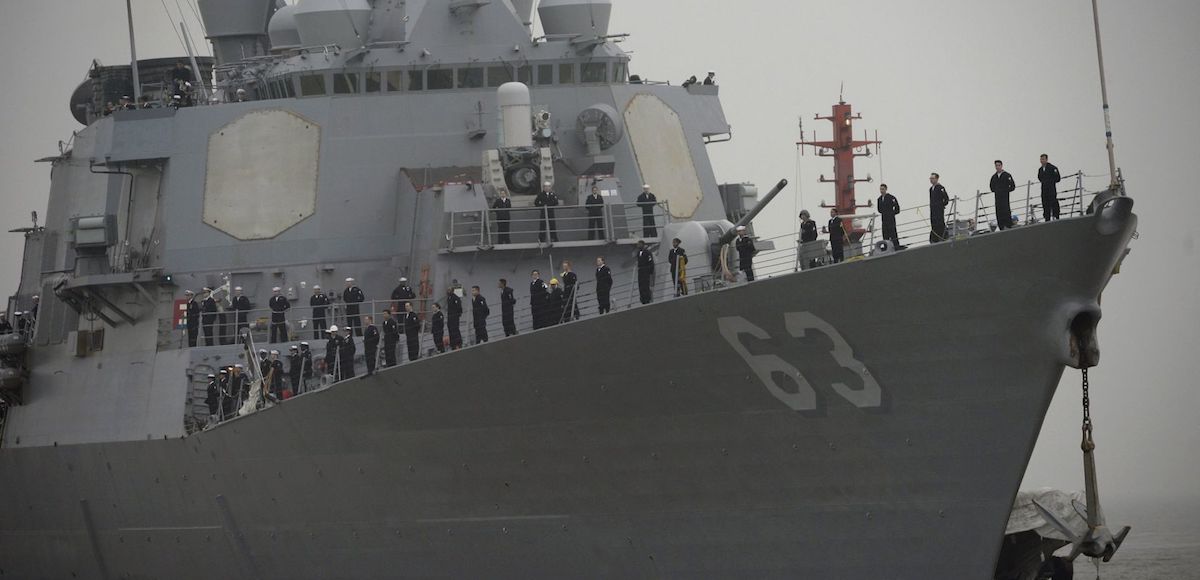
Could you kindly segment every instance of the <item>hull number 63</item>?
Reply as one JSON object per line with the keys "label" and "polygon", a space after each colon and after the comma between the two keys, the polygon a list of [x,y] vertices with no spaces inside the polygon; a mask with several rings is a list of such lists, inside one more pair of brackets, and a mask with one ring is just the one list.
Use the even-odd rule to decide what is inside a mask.
{"label": "hull number 63", "polygon": [[[741,341],[741,335],[747,334],[761,340],[770,340],[769,334],[743,317],[723,317],[718,319],[719,332],[750,367],[771,394],[793,410],[800,411],[817,410],[817,396],[812,384],[797,368],[776,355],[752,355]],[[792,337],[803,338],[811,331],[820,332],[829,338],[833,345],[829,354],[840,366],[861,378],[862,387],[854,390],[844,383],[834,382],[829,386],[836,393],[855,406],[861,408],[872,408],[881,406],[882,395],[880,386],[863,364],[855,358],[851,347],[836,329],[826,321],[809,312],[784,313],[785,328]],[[794,383],[794,387],[786,390],[776,382],[777,373],[785,375]]]}

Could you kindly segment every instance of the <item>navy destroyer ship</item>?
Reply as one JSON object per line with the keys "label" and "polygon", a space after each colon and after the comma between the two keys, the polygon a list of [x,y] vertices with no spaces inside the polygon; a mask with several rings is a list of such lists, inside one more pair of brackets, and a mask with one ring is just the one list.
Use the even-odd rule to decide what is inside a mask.
{"label": "navy destroyer ship", "polygon": [[[84,125],[54,157],[46,221],[26,230],[21,284],[7,306],[23,323],[1,343],[3,412],[0,484],[0,578],[991,578],[1019,485],[1063,370],[1095,365],[1100,295],[1126,253],[1137,222],[1122,184],[1089,193],[1080,178],[1063,189],[1063,220],[1041,222],[1036,200],[1013,193],[1017,227],[991,232],[995,204],[988,193],[951,203],[947,239],[932,245],[916,212],[901,215],[901,245],[876,242],[870,214],[855,213],[853,173],[838,172],[838,208],[851,234],[845,263],[830,264],[827,241],[759,240],[758,281],[738,280],[730,240],[785,184],[758,201],[754,186],[720,184],[706,147],[732,138],[716,84],[673,85],[637,77],[609,24],[611,0],[542,0],[536,10],[544,35],[533,37],[534,0],[307,0],[280,7],[273,0],[199,0],[214,56],[98,66],[71,99],[71,112]],[[301,394],[282,401],[257,396],[221,422],[206,405],[208,376],[239,363],[262,392],[255,350],[309,343],[320,361],[326,340],[309,300],[333,295],[327,316],[339,327],[410,301],[421,319],[419,357],[366,375],[360,338],[355,379],[339,381],[319,364]],[[430,333],[433,306],[478,284],[492,307],[488,342],[467,340],[468,346],[441,354]],[[528,291],[532,270],[558,277],[566,260],[579,270],[569,307],[535,330]],[[604,255],[613,273],[612,312],[599,315],[592,263]],[[648,305],[638,298],[635,250],[642,241],[657,260]],[[192,346],[185,293],[210,288],[213,303]],[[496,282],[503,277],[517,292],[516,335],[504,337]],[[835,108],[830,154],[852,149],[850,107]],[[290,302],[283,341],[267,346],[275,289]],[[689,251],[684,297],[666,259],[674,237]],[[886,288],[888,300],[846,300],[848,291]],[[350,305],[339,299],[343,286],[361,287],[366,300]],[[242,328],[232,303],[239,294],[253,303]],[[551,213],[534,201],[548,187],[561,199]],[[504,190],[512,208],[492,209]],[[644,184],[658,196],[638,203]]]}

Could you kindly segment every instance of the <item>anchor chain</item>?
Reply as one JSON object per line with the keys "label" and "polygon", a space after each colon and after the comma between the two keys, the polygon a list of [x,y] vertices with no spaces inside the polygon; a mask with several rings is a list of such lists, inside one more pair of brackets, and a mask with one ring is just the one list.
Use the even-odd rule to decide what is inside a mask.
{"label": "anchor chain", "polygon": [[1085,452],[1092,452],[1095,448],[1095,444],[1092,437],[1093,426],[1090,415],[1090,402],[1089,389],[1088,368],[1081,369],[1082,377],[1082,434],[1081,449]]}

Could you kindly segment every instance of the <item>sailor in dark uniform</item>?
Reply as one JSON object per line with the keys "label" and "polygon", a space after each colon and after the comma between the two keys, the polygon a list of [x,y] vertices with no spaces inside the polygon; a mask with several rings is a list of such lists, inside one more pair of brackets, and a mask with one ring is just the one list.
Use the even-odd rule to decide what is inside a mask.
{"label": "sailor in dark uniform", "polygon": [[556,229],[555,212],[554,207],[559,205],[559,201],[558,197],[552,190],[552,183],[548,181],[543,184],[543,190],[536,197],[534,201],[534,205],[542,209],[539,215],[539,242],[546,242],[547,227],[548,229],[551,242],[557,242],[558,238]]}
{"label": "sailor in dark uniform", "polygon": [[1003,164],[1002,160],[996,160],[994,164],[996,171],[990,180],[990,189],[995,198],[995,207],[997,226],[1002,230],[1011,228],[1013,225],[1010,201],[1010,195],[1016,188],[1015,182],[1010,174],[1003,169]]}
{"label": "sailor in dark uniform", "polygon": [[818,227],[816,222],[811,217],[810,213],[806,210],[802,210],[799,215],[801,223],[800,226],[800,239],[801,243],[816,241],[818,236]]}
{"label": "sailor in dark uniform", "polygon": [[219,372],[219,377],[217,382],[217,386],[219,393],[219,420],[224,420],[233,417],[240,402],[240,392],[235,392],[233,378],[227,369],[223,368]]}
{"label": "sailor in dark uniform", "polygon": [[290,302],[287,297],[281,295],[281,287],[274,287],[268,305],[271,311],[270,338],[270,343],[277,343],[286,341],[288,338],[286,319],[286,311],[290,309]]}
{"label": "sailor in dark uniform", "polygon": [[[403,323],[409,362],[415,361],[419,358],[420,346],[420,336],[421,322],[417,313],[415,312],[413,303],[410,302],[405,305],[406,310],[403,316]],[[438,345],[439,352],[441,352],[440,339]],[[439,309],[437,315],[441,314]],[[435,309],[438,307],[435,303]]]}
{"label": "sailor in dark uniform", "polygon": [[636,199],[636,204],[642,210],[643,220],[643,236],[647,238],[653,238],[657,237],[657,232],[654,213],[657,202],[656,196],[652,193],[648,184],[644,184],[642,193]]}
{"label": "sailor in dark uniform", "polygon": [[214,325],[217,318],[217,305],[212,289],[207,287],[203,289],[204,298],[201,304],[201,316],[206,346],[214,346],[215,332]]}
{"label": "sailor in dark uniform", "polygon": [[0,334],[8,334],[13,332],[13,328],[7,317],[6,313],[0,311]]}
{"label": "sailor in dark uniform", "polygon": [[950,200],[946,189],[939,183],[940,177],[938,173],[931,173],[930,178],[931,186],[929,190],[931,230],[930,243],[944,241],[947,237],[945,218],[945,212]]}
{"label": "sailor in dark uniform", "polygon": [[637,265],[637,277],[638,281],[640,302],[643,304],[649,304],[653,298],[653,294],[652,290],[654,277],[654,258],[652,253],[648,250],[644,239],[637,242],[637,251],[636,255]]}
{"label": "sailor in dark uniform", "polygon": [[456,292],[454,288],[447,289],[447,314],[446,318],[451,350],[457,350],[463,347],[463,343],[461,332],[461,316],[463,312],[463,308],[461,299]]}
{"label": "sailor in dark uniform", "polygon": [[234,417],[249,397],[249,390],[248,377],[245,373],[245,366],[237,362],[229,373],[228,386],[228,395],[227,399],[230,403],[231,412],[226,414],[226,418]]}
{"label": "sailor in dark uniform", "polygon": [[592,186],[590,195],[585,199],[585,205],[588,217],[588,240],[601,240],[605,239],[603,214],[604,206],[604,201],[599,189],[597,186]]}
{"label": "sailor in dark uniform", "polygon": [[314,374],[313,359],[313,355],[308,342],[300,342],[301,369],[301,385],[300,390],[295,394],[301,394],[308,391]]}
{"label": "sailor in dark uniform", "polygon": [[342,299],[345,305],[346,325],[346,330],[350,331],[357,336],[362,336],[362,321],[360,317],[360,304],[365,301],[365,296],[362,290],[356,285],[354,277],[345,279],[345,289],[342,295]]}
{"label": "sailor in dark uniform", "polygon": [[688,291],[685,279],[680,276],[680,271],[686,271],[687,257],[686,251],[681,245],[681,240],[675,237],[672,241],[672,248],[669,252],[668,258],[670,270],[674,288],[675,296],[687,295]]}
{"label": "sailor in dark uniform", "polygon": [[1048,155],[1043,154],[1039,157],[1041,165],[1038,171],[1038,179],[1041,184],[1041,193],[1044,221],[1056,220],[1060,218],[1060,206],[1057,195],[1057,185],[1061,180],[1059,169],[1048,161]]}
{"label": "sailor in dark uniform", "polygon": [[328,326],[327,311],[330,304],[329,297],[321,291],[320,285],[313,285],[313,292],[309,302],[312,309],[313,331],[313,339],[318,340],[322,338]]}
{"label": "sailor in dark uniform", "polygon": [[530,284],[530,303],[532,322],[534,330],[544,327],[547,317],[545,314],[546,310],[546,301],[549,290],[547,285],[540,277],[540,272],[534,269],[531,273],[532,280]]}
{"label": "sailor in dark uniform", "polygon": [[894,250],[902,249],[898,235],[896,220],[896,216],[900,211],[900,207],[898,201],[894,195],[888,193],[888,186],[885,184],[880,184],[880,195],[877,199],[877,209],[881,217],[883,230],[882,235],[883,239],[892,241]]}
{"label": "sailor in dark uniform", "polygon": [[[445,323],[445,316],[440,305],[435,302],[432,306],[433,312],[431,319],[431,333],[433,337],[435,349],[440,353],[445,353],[445,337],[444,333]],[[410,354],[412,347],[410,346]],[[408,340],[406,334],[406,341]]]}
{"label": "sailor in dark uniform", "polygon": [[400,277],[398,286],[391,292],[391,299],[393,302],[393,307],[397,313],[402,313],[405,309],[405,302],[416,299],[416,294],[410,286],[406,277]]}
{"label": "sailor in dark uniform", "polygon": [[[392,316],[390,309],[384,309],[383,314],[382,328],[384,353],[384,367],[391,367],[396,365],[396,350],[401,333],[400,323],[397,318]],[[406,311],[408,302],[405,302]],[[405,315],[400,314],[401,318]]]}
{"label": "sailor in dark uniform", "polygon": [[501,291],[502,323],[506,337],[516,335],[517,332],[514,313],[515,309],[516,300],[514,292],[512,288],[508,287],[506,279],[499,279],[499,287]]}
{"label": "sailor in dark uniform", "polygon": [[487,304],[485,297],[481,295],[479,286],[472,286],[472,304],[473,326],[475,334],[475,344],[488,343],[487,322],[487,318],[490,314],[490,309]]}
{"label": "sailor in dark uniform", "polygon": [[195,299],[195,293],[190,290],[185,290],[185,296],[187,300],[185,307],[185,320],[189,347],[196,347],[200,325],[200,305]]}
{"label": "sailor in dark uniform", "polygon": [[364,316],[366,326],[364,330],[363,341],[364,353],[368,376],[374,374],[380,339],[380,331],[373,323],[373,318],[370,316]]}
{"label": "sailor in dark uniform", "polygon": [[232,308],[235,313],[235,335],[241,334],[242,329],[248,328],[248,323],[247,319],[249,311],[252,309],[252,305],[248,297],[244,296],[242,287],[239,286],[234,288],[234,296],[232,302]]}
{"label": "sailor in dark uniform", "polygon": [[500,188],[498,192],[498,196],[494,201],[492,205],[494,212],[498,232],[497,239],[497,244],[507,244],[511,243],[510,234],[510,217],[512,205],[512,201],[506,188]]}
{"label": "sailor in dark uniform", "polygon": [[269,378],[270,392],[276,401],[284,400],[284,378],[285,372],[282,361],[278,350],[272,350],[270,354],[270,358],[268,362],[268,370],[264,375]]}
{"label": "sailor in dark uniform", "polygon": [[559,324],[562,320],[564,316],[565,299],[564,294],[559,286],[559,282],[557,278],[550,279],[550,289],[546,301],[545,314],[546,318],[545,323],[546,326],[551,326]]}
{"label": "sailor in dark uniform", "polygon": [[843,261],[844,257],[844,247],[846,236],[843,219],[839,217],[836,208],[831,208],[830,213],[831,218],[828,223],[826,229],[829,235],[833,263],[838,263]]}
{"label": "sailor in dark uniform", "polygon": [[351,328],[345,328],[343,337],[339,347],[339,360],[342,379],[354,378],[356,376],[355,369],[355,356],[357,349],[354,339],[354,334]]}
{"label": "sailor in dark uniform", "polygon": [[288,376],[291,389],[293,395],[301,393],[301,383],[303,360],[298,345],[292,345],[289,350],[288,361]]}
{"label": "sailor in dark uniform", "polygon": [[703,80],[703,85],[708,86],[716,85],[715,80],[715,71],[708,71],[707,75],[704,81]]}
{"label": "sailor in dark uniform", "polygon": [[735,248],[738,254],[739,260],[739,269],[744,273],[747,282],[754,281],[753,258],[757,251],[753,239],[747,234],[747,230],[745,226],[738,226],[736,229],[737,236],[735,240]]}
{"label": "sailor in dark uniform", "polygon": [[332,376],[334,382],[341,380],[339,358],[341,350],[341,344],[343,341],[336,324],[327,329],[328,339],[326,343],[324,361],[325,359],[326,373]]}
{"label": "sailor in dark uniform", "polygon": [[220,384],[215,374],[207,374],[208,379],[205,402],[209,412],[210,423],[218,420],[219,416],[221,400],[221,393]]}
{"label": "sailor in dark uniform", "polygon": [[561,275],[566,311],[565,312],[564,321],[576,320],[580,318],[580,312],[577,291],[578,278],[577,274],[573,272],[571,262],[565,259],[562,263],[563,271]]}
{"label": "sailor in dark uniform", "polygon": [[603,257],[597,257],[595,278],[596,282],[596,294],[599,314],[604,314],[609,312],[611,308],[610,294],[613,283],[612,274]]}

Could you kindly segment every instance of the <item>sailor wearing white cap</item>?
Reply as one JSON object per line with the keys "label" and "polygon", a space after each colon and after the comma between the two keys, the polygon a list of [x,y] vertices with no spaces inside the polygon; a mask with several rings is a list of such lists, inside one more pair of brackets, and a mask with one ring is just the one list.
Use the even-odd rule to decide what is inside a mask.
{"label": "sailor wearing white cap", "polygon": [[184,293],[186,299],[185,308],[185,321],[189,347],[196,347],[200,328],[200,305],[195,299],[195,293],[191,290],[185,290]]}
{"label": "sailor wearing white cap", "polygon": [[242,88],[238,88],[235,93],[236,97],[235,98],[236,102],[243,102],[247,100],[247,94],[246,90]]}
{"label": "sailor wearing white cap", "polygon": [[205,402],[209,412],[210,421],[217,420],[220,409],[220,405],[222,392],[219,382],[215,374],[211,373],[207,375],[208,381],[206,392],[206,397]]}
{"label": "sailor wearing white cap", "polygon": [[642,209],[643,217],[643,238],[657,238],[657,232],[654,213],[657,203],[657,198],[652,192],[649,184],[642,185],[642,192],[636,199],[637,206]]}
{"label": "sailor wearing white cap", "polygon": [[391,292],[391,298],[394,302],[393,306],[393,310],[397,312],[403,312],[407,302],[416,298],[415,293],[409,284],[407,277],[400,277],[398,286]]}
{"label": "sailor wearing white cap", "polygon": [[715,76],[716,72],[709,70],[706,78],[703,83],[705,85],[715,85]]}
{"label": "sailor wearing white cap", "polygon": [[330,303],[329,297],[323,293],[319,285],[312,286],[312,294],[309,301],[312,309],[313,335],[314,340],[319,340],[327,327],[328,322],[327,315],[327,310]]}
{"label": "sailor wearing white cap", "polygon": [[244,296],[242,286],[236,286],[233,290],[234,296],[232,300],[232,308],[236,315],[236,333],[240,334],[243,328],[248,328],[247,318],[248,314],[252,307],[248,297]]}
{"label": "sailor wearing white cap", "polygon": [[338,331],[339,327],[336,324],[329,326],[324,358],[326,367],[326,373],[332,376],[332,381],[337,382],[340,378],[340,373],[338,369],[338,360],[342,338]]}
{"label": "sailor wearing white cap", "polygon": [[559,205],[559,198],[553,190],[553,182],[547,181],[543,183],[542,191],[535,197],[534,206],[542,208],[542,212],[539,216],[539,242],[545,242],[548,230],[551,242],[558,242],[555,217],[555,211],[553,208]]}
{"label": "sailor wearing white cap", "polygon": [[210,287],[205,287],[202,292],[201,313],[202,323],[206,346],[214,346],[215,333],[214,332],[214,324],[216,323],[218,310],[216,301],[213,295],[213,291]]}
{"label": "sailor wearing white cap", "polygon": [[753,261],[753,257],[757,252],[753,239],[747,233],[747,228],[743,225],[739,225],[736,229],[737,236],[735,240],[735,247],[738,253],[739,259],[739,269],[745,274],[747,282],[754,281]]}
{"label": "sailor wearing white cap", "polygon": [[349,277],[345,279],[345,289],[342,296],[343,301],[345,304],[346,324],[347,330],[352,330],[354,335],[361,336],[362,333],[359,304],[365,301],[365,296],[362,290],[357,286],[354,278]]}
{"label": "sailor wearing white cap", "polygon": [[310,382],[313,377],[313,368],[312,353],[308,342],[300,342],[301,371],[301,377],[300,388],[296,392],[297,395],[307,391],[309,387]]}
{"label": "sailor wearing white cap", "polygon": [[270,338],[270,343],[276,343],[285,342],[288,337],[286,315],[286,311],[290,309],[290,302],[287,297],[282,295],[280,287],[274,287],[268,305],[271,311]]}

